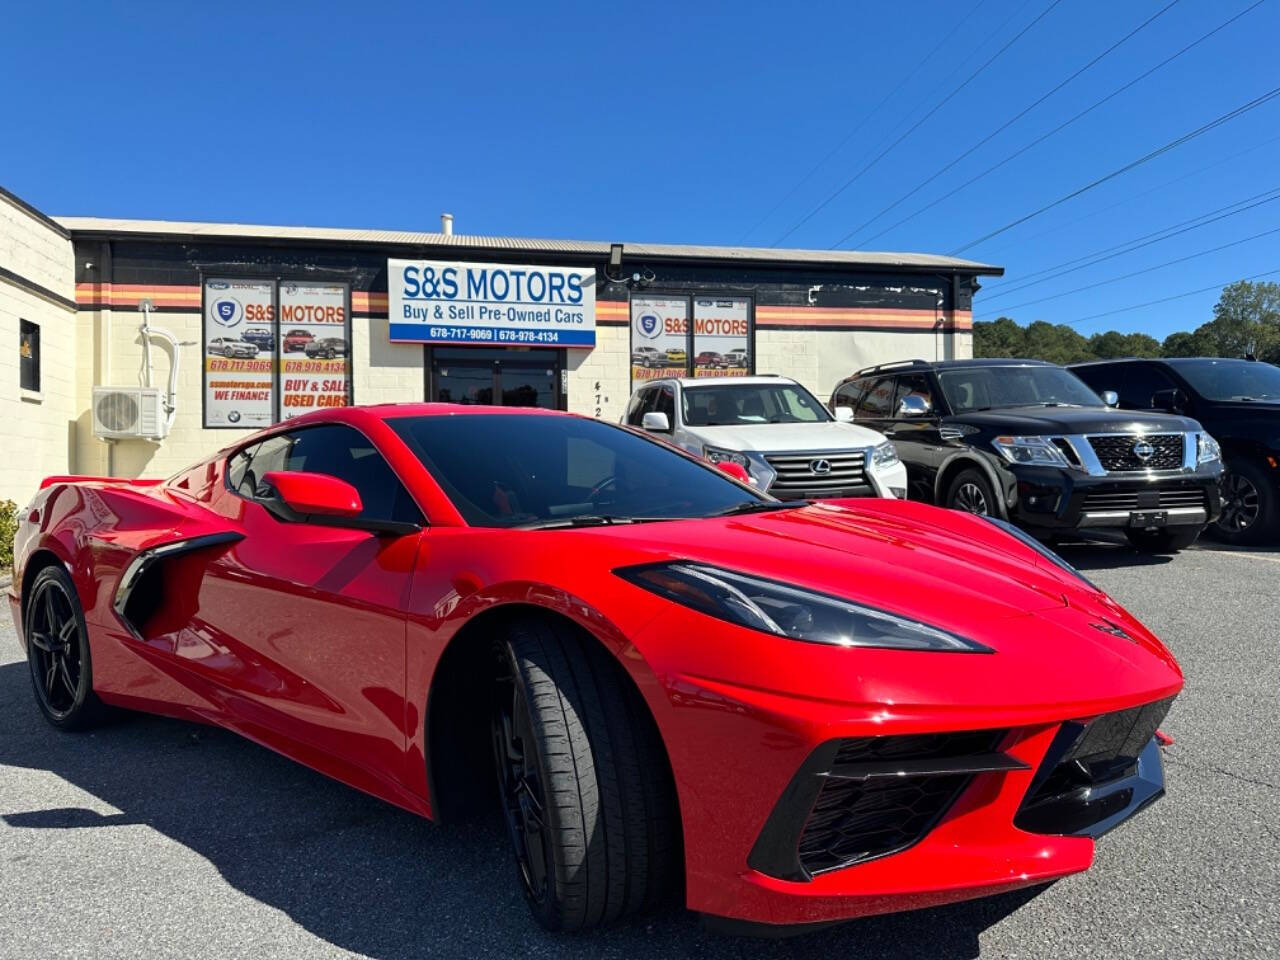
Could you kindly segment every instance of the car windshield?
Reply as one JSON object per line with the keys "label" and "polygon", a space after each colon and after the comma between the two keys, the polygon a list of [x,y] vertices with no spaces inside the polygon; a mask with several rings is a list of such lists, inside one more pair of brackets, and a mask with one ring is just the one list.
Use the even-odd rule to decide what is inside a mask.
{"label": "car windshield", "polygon": [[1073,373],[1055,366],[991,366],[987,367],[962,367],[940,372],[939,377],[943,392],[952,410],[957,413],[1018,406],[1062,406],[1103,407],[1101,399]]}
{"label": "car windshield", "polygon": [[1243,400],[1280,401],[1280,368],[1268,363],[1242,360],[1193,358],[1168,361],[1202,397],[1216,401]]}
{"label": "car windshield", "polygon": [[809,422],[825,422],[832,419],[820,402],[800,385],[784,383],[726,384],[691,386],[683,388],[682,405],[684,421],[689,426],[748,425]]}
{"label": "car windshield", "polygon": [[774,504],[665,444],[601,421],[567,416],[504,414],[461,414],[398,418],[387,421],[433,475],[469,525],[489,527],[572,525],[578,521],[618,522],[703,517]]}

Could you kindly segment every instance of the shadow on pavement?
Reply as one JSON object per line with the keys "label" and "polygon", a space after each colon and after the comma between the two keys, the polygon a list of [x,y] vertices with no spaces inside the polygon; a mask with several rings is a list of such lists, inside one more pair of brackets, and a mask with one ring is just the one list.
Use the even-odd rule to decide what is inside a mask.
{"label": "shadow on pavement", "polygon": [[674,909],[586,936],[553,936],[534,925],[521,898],[505,836],[496,820],[442,828],[346,787],[222,730],[155,717],[131,715],[89,734],[61,734],[46,725],[32,702],[25,661],[0,666],[0,712],[7,728],[0,740],[0,764],[52,772],[119,811],[106,814],[86,809],[21,810],[0,799],[0,818],[9,828],[30,830],[105,829],[128,823],[148,826],[210,861],[235,890],[283,912],[314,935],[347,950],[389,959],[433,955],[526,957],[532,953],[592,957],[615,953],[630,958],[693,955],[715,957],[926,957],[938,960],[967,960],[979,954],[979,934],[1036,896],[1040,888],[927,911],[873,918],[782,941],[727,937],[705,931],[694,914]]}

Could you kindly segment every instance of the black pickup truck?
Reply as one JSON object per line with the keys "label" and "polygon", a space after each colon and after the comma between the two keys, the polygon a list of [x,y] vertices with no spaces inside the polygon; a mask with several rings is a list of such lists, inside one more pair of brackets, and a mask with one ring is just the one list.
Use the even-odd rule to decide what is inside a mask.
{"label": "black pickup truck", "polygon": [[1051,363],[1012,359],[977,359],[930,362],[915,360],[863,369],[836,385],[829,404],[839,418],[849,418],[889,435],[908,469],[909,496],[928,502],[1006,519],[1041,537],[1081,534],[1105,528],[1123,530],[1136,548],[1169,553],[1189,546],[1221,510],[1220,481],[1223,469],[1217,445],[1195,420],[1169,414],[1114,410],[1073,373]]}

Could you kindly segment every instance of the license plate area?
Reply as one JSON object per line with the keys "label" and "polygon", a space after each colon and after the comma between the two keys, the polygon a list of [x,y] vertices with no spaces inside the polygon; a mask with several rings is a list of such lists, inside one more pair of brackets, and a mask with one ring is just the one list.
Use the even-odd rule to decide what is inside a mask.
{"label": "license plate area", "polygon": [[1142,510],[1140,511],[1132,511],[1129,516],[1129,526],[1135,528],[1145,528],[1162,527],[1168,525],[1168,510]]}

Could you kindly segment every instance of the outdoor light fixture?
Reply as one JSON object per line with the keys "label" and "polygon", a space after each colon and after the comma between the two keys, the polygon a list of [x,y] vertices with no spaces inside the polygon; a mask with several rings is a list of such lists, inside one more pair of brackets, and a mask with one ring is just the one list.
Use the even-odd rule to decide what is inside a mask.
{"label": "outdoor light fixture", "polygon": [[621,265],[623,253],[623,244],[611,244],[609,258],[609,268],[616,274]]}

